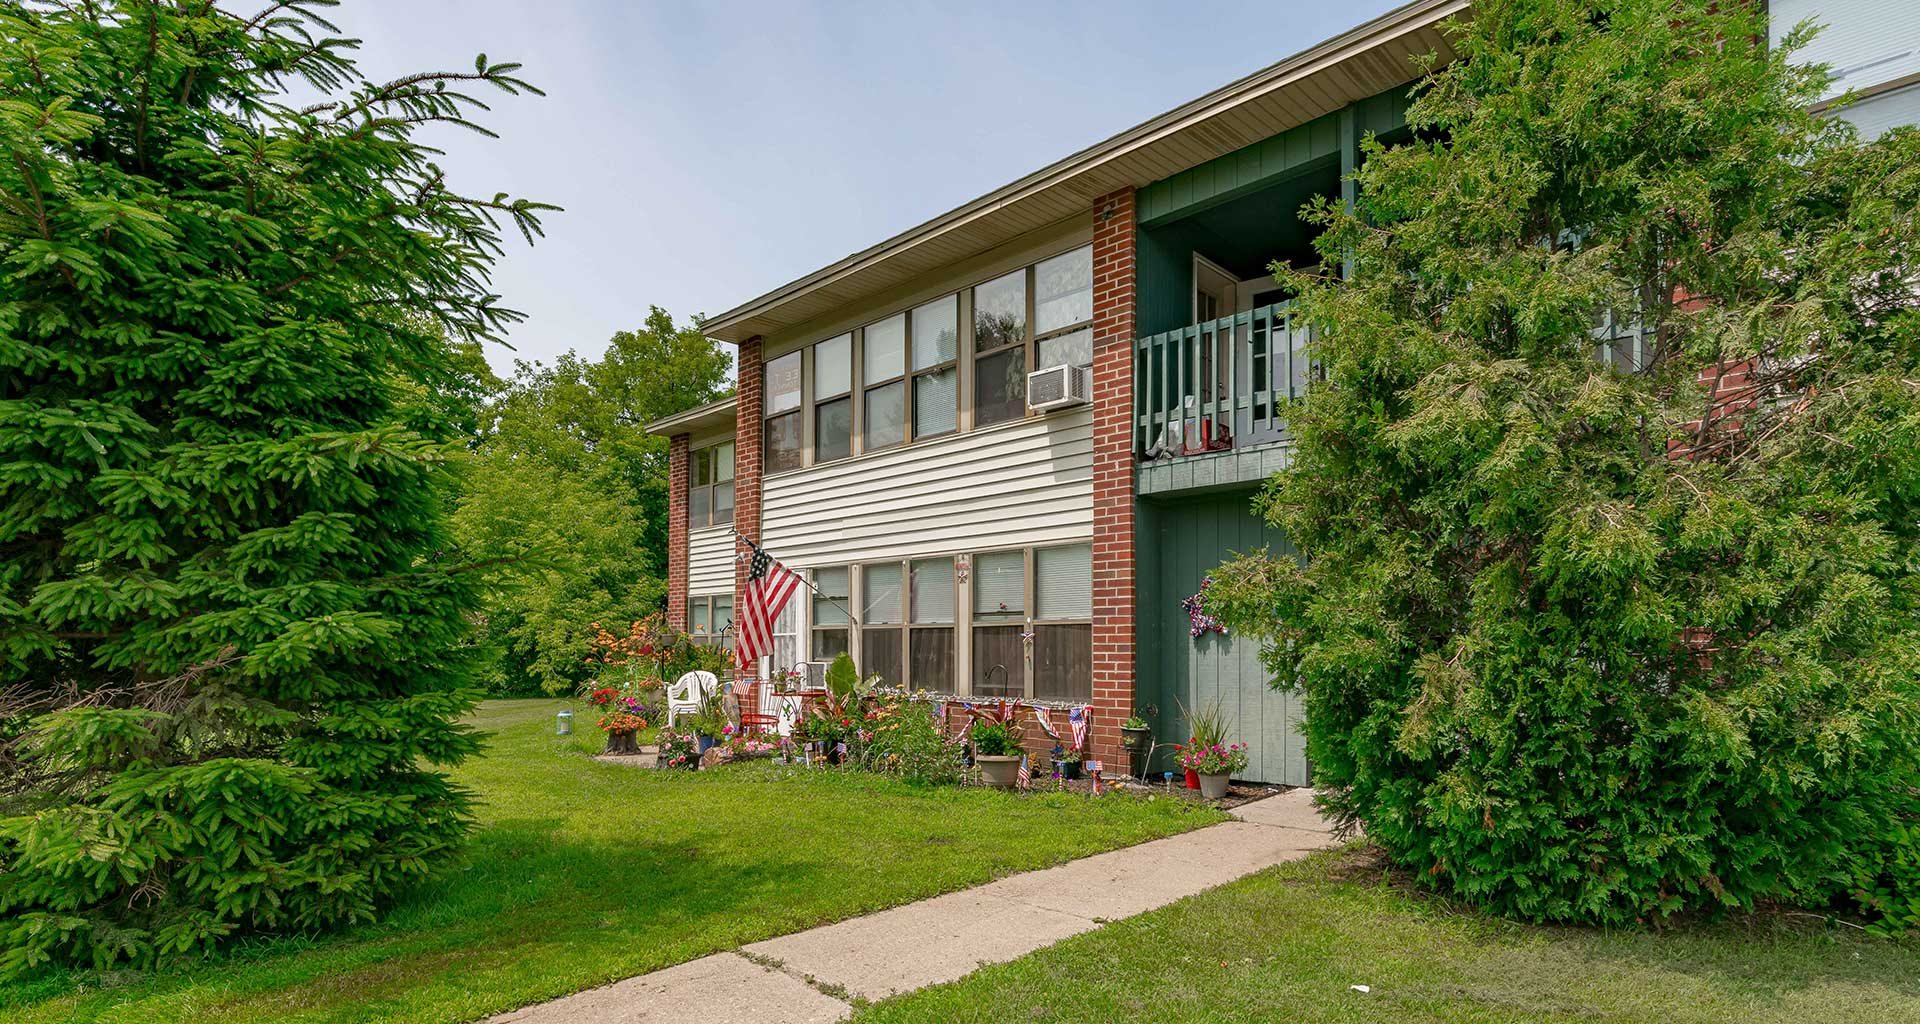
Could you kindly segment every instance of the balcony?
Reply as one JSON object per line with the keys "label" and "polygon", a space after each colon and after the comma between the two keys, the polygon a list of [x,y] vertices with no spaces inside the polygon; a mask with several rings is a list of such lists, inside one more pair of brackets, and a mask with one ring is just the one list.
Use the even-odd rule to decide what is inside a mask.
{"label": "balcony", "polygon": [[1303,397],[1309,376],[1309,360],[1305,350],[1311,333],[1304,323],[1295,323],[1291,302],[1282,302],[1138,339],[1136,350],[1135,385],[1136,411],[1135,450],[1143,462],[1271,444],[1287,439],[1287,413],[1291,404]]}

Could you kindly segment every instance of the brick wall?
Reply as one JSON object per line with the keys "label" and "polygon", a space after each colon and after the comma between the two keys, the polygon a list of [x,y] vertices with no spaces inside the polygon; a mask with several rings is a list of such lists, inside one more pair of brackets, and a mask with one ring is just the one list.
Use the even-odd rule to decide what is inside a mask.
{"label": "brick wall", "polygon": [[688,592],[690,456],[690,435],[680,434],[671,437],[669,443],[668,599],[667,613],[670,627],[683,631],[688,629]]}
{"label": "brick wall", "polygon": [[1092,674],[1094,721],[1091,755],[1106,762],[1115,775],[1125,772],[1126,758],[1120,744],[1120,724],[1133,710],[1135,673],[1135,468],[1132,450],[1136,227],[1134,191],[1129,187],[1094,200],[1093,272],[1094,276],[1093,599],[1093,659]]}
{"label": "brick wall", "polygon": [[[734,497],[734,528],[742,535],[758,542],[761,536],[763,413],[763,387],[762,339],[755,337],[738,344],[737,373]],[[748,568],[744,560],[735,560],[735,614],[738,621]]]}

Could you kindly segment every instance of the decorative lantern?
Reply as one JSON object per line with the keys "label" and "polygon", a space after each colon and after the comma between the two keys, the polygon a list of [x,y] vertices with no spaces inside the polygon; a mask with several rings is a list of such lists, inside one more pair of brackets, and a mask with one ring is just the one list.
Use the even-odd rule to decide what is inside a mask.
{"label": "decorative lantern", "polygon": [[556,716],[556,735],[563,736],[571,735],[573,715],[571,711],[562,709]]}

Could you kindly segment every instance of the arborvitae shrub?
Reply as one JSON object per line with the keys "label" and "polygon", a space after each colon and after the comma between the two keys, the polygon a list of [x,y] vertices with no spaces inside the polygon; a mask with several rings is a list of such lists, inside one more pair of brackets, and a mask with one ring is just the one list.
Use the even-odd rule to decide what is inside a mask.
{"label": "arborvitae shrub", "polygon": [[[1299,441],[1292,469],[1274,479],[1258,507],[1305,552],[1305,562],[1248,558],[1223,571],[1208,597],[1237,627],[1263,636],[1277,677],[1304,692],[1310,760],[1322,795],[1425,884],[1518,917],[1623,924],[1784,900],[1819,906],[1851,901],[1894,924],[1915,921],[1920,715],[1920,318],[1914,292],[1920,137],[1905,129],[1863,144],[1844,122],[1809,113],[1824,80],[1768,41],[1764,5],[1691,0],[1488,0],[1453,35],[1459,59],[1424,82],[1410,115],[1414,141],[1365,150],[1355,210],[1316,204],[1325,274],[1282,272],[1318,333],[1312,351],[1323,378],[1288,418]],[[1603,323],[1638,325],[1644,344],[1636,360],[1601,360]]]}

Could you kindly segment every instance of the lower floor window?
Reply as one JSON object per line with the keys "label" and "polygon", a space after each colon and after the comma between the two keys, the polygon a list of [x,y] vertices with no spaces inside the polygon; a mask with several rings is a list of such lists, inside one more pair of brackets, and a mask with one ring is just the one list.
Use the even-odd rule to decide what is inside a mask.
{"label": "lower floor window", "polygon": [[[933,692],[1072,702],[1087,702],[1092,696],[1092,610],[1091,544],[984,552],[972,556],[967,574],[956,573],[956,559],[949,556],[811,569],[815,593],[807,597],[811,611],[804,637],[807,660],[828,663],[844,652],[853,658],[862,676],[877,677],[883,684]],[[784,618],[775,639],[800,628]]]}
{"label": "lower floor window", "polygon": [[732,635],[732,608],[733,600],[731,595],[690,596],[688,610],[689,620],[688,633],[695,643],[712,646],[730,647]]}

